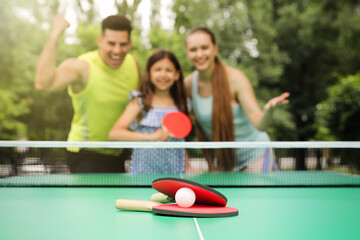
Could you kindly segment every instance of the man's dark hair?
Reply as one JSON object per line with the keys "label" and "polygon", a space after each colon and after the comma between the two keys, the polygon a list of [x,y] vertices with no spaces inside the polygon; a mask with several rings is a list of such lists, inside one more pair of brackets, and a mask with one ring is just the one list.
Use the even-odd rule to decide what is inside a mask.
{"label": "man's dark hair", "polygon": [[101,25],[102,27],[102,34],[104,34],[105,30],[108,29],[119,31],[126,31],[129,33],[129,37],[130,37],[132,29],[131,23],[125,16],[121,15],[111,15],[103,20]]}

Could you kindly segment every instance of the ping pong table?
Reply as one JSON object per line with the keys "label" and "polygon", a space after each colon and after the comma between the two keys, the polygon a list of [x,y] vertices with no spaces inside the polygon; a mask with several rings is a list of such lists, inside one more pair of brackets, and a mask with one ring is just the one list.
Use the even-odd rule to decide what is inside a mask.
{"label": "ping pong table", "polygon": [[[152,180],[162,175],[101,174],[67,174],[15,176],[0,179],[0,239],[37,239],[88,239],[227,239],[360,239],[360,177],[353,175],[316,171],[300,172],[293,171],[262,174],[228,173],[188,175],[177,176],[212,186],[228,198],[228,206],[238,208],[239,216],[223,218],[195,218],[162,216],[147,212],[120,211],[115,208],[115,201],[120,198],[146,200],[156,191],[150,187]],[[46,178],[47,186],[42,186],[42,178]],[[335,185],[325,185],[329,178]],[[233,182],[235,186],[226,186],[226,182]],[[307,182],[311,177],[313,184]]]}

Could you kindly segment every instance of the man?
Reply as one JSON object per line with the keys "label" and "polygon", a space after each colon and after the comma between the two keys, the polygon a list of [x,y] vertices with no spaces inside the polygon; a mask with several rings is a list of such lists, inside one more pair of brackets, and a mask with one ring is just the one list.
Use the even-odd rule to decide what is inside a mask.
{"label": "man", "polygon": [[[69,24],[62,16],[55,16],[52,29],[48,40],[40,56],[37,67],[35,85],[36,89],[50,92],[67,88],[73,104],[74,114],[69,135],[67,141],[107,141],[109,131],[122,113],[128,101],[129,92],[137,87],[140,76],[139,66],[135,58],[127,52],[131,49],[131,33],[132,27],[130,22],[126,17],[118,15],[112,15],[103,20],[101,35],[97,38],[98,49],[84,54],[76,58],[66,59],[56,68],[56,54],[58,41]],[[113,153],[101,154],[96,151],[89,151],[82,149],[68,149],[68,164],[71,172],[124,172],[123,162],[119,160],[118,156],[114,156]],[[117,163],[115,167],[114,161]]]}

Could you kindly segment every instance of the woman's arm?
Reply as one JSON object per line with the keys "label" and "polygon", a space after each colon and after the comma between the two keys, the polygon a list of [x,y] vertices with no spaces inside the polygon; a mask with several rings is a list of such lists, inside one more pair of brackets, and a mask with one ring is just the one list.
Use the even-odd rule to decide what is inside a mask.
{"label": "woman's arm", "polygon": [[277,97],[272,99],[266,103],[263,110],[259,107],[253,88],[250,82],[246,76],[239,70],[235,69],[231,69],[228,71],[230,84],[232,90],[230,91],[235,91],[234,96],[236,96],[249,120],[255,128],[261,131],[265,131],[271,121],[273,115],[273,111],[275,107],[279,104],[284,104],[288,103],[288,98],[290,94],[286,92]]}

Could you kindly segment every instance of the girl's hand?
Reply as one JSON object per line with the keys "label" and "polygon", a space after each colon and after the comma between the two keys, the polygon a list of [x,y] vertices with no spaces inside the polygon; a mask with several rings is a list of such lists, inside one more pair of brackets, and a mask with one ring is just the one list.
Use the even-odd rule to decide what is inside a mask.
{"label": "girl's hand", "polygon": [[165,130],[160,128],[161,129],[158,129],[152,133],[150,135],[150,140],[153,141],[167,141],[170,136],[169,132]]}
{"label": "girl's hand", "polygon": [[264,107],[264,110],[268,110],[272,109],[279,104],[285,104],[289,103],[289,100],[287,99],[290,95],[290,93],[286,92],[277,97],[273,98],[266,103]]}

